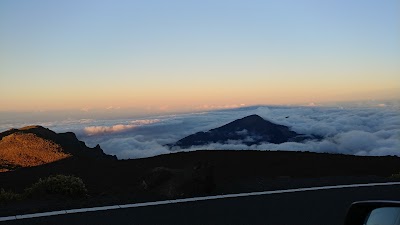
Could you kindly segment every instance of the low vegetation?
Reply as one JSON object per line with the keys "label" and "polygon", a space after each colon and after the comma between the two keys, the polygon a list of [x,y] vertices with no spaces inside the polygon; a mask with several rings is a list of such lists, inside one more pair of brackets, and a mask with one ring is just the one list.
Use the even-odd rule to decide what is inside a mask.
{"label": "low vegetation", "polygon": [[14,201],[21,199],[21,195],[13,192],[11,191],[7,191],[2,188],[0,190],[0,203],[4,203]]}
{"label": "low vegetation", "polygon": [[51,176],[44,179],[40,179],[30,187],[25,190],[25,193],[29,196],[42,196],[47,194],[60,195],[71,197],[81,197],[87,195],[87,190],[84,183],[81,178],[73,176],[61,175],[54,175],[56,176]]}
{"label": "low vegetation", "polygon": [[388,178],[399,180],[400,180],[400,171],[399,173],[393,174]]}
{"label": "low vegetation", "polygon": [[88,192],[84,183],[81,178],[69,175],[53,175],[39,180],[35,183],[30,186],[31,187],[26,188],[22,194],[15,193],[11,191],[7,191],[3,189],[0,189],[0,203],[5,203],[14,201],[21,200],[28,198],[42,198],[51,195],[55,195],[70,198],[77,198],[86,196]]}

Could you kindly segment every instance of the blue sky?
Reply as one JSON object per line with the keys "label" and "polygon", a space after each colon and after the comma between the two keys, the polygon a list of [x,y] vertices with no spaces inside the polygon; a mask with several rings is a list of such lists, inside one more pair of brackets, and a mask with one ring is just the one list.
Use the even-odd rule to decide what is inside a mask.
{"label": "blue sky", "polygon": [[308,0],[296,1],[91,1],[17,1],[5,0],[0,2],[0,97],[0,111],[65,110],[84,110],[114,108],[124,109],[133,108],[138,111],[164,112],[197,110],[202,108],[263,104],[302,104],[313,102],[349,101],[375,99],[400,99],[400,2],[396,0],[378,1],[371,0],[325,1]]}

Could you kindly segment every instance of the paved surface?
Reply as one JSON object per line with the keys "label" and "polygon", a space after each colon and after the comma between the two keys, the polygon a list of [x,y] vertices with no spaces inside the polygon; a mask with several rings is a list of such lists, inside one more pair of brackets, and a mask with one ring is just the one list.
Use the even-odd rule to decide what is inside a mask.
{"label": "paved surface", "polygon": [[304,224],[310,225],[315,224],[342,224],[348,207],[353,201],[368,200],[400,200],[400,185],[393,186],[361,187],[353,188],[322,190],[255,196],[221,199],[171,204],[112,210],[61,215],[1,222],[0,224],[120,224],[276,224],[274,225],[284,224],[288,225],[293,224],[299,225]]}

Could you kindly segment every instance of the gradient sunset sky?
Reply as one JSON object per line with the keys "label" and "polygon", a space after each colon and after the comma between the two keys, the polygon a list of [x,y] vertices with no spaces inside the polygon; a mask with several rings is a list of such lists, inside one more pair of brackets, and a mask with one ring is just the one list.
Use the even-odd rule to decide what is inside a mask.
{"label": "gradient sunset sky", "polygon": [[299,104],[378,99],[400,99],[400,0],[282,0],[270,1],[234,0],[130,1],[70,0],[66,1],[40,0],[1,0],[0,5],[0,111],[61,110],[121,109],[129,108],[168,111],[207,109],[259,104]]}

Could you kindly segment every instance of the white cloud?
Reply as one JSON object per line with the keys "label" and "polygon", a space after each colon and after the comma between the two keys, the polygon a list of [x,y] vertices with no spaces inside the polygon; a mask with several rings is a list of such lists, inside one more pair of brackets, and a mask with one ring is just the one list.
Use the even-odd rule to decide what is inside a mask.
{"label": "white cloud", "polygon": [[[106,153],[114,154],[121,158],[136,158],[147,157],[171,152],[165,145],[175,142],[188,135],[201,131],[206,131],[223,125],[232,121],[252,114],[256,114],[275,123],[287,126],[298,133],[319,135],[324,138],[319,141],[310,141],[303,143],[288,142],[280,144],[265,143],[258,145],[248,146],[240,141],[230,141],[224,144],[218,143],[194,147],[188,150],[204,149],[259,150],[283,150],[324,152],[363,155],[400,155],[400,120],[399,105],[385,102],[386,107],[363,107],[353,108],[344,106],[330,107],[296,107],[262,106],[228,109],[199,113],[151,117],[136,119],[100,120],[81,120],[49,123],[48,127],[58,132],[72,131],[76,133],[81,140],[85,141],[88,145],[93,146],[99,143]],[[251,140],[257,137],[247,137]],[[246,131],[241,131],[244,135]]]}
{"label": "white cloud", "polygon": [[311,102],[309,103],[304,106],[313,107],[317,106],[319,105],[313,102]]}
{"label": "white cloud", "polygon": [[113,133],[125,132],[137,127],[154,123],[161,121],[158,119],[146,119],[144,120],[134,120],[129,123],[131,124],[118,124],[110,126],[89,126],[84,128],[84,132],[89,136],[102,134]]}
{"label": "white cloud", "polygon": [[134,137],[125,137],[119,138],[119,137],[107,140],[101,143],[101,147],[108,150],[111,149],[119,149],[117,153],[118,158],[138,158],[149,157],[157,155],[170,153],[169,149],[161,145],[154,140],[149,141],[139,135]]}
{"label": "white cloud", "polygon": [[105,110],[117,110],[122,108],[119,106],[109,106],[105,108],[107,109]]}
{"label": "white cloud", "polygon": [[[210,150],[222,150],[226,149],[235,150],[283,150],[324,152],[363,155],[400,155],[400,116],[397,109],[379,108],[342,108],[332,107],[328,108],[320,107],[267,107],[261,106],[215,111],[199,114],[176,115],[160,119],[146,126],[139,126],[123,135],[113,137],[107,136],[101,139],[91,139],[91,137],[83,137],[87,140],[91,140],[93,145],[97,142],[107,151],[122,158],[133,158],[151,156],[158,154],[170,153],[164,144],[173,143],[186,136],[199,131],[206,131],[251,114],[257,114],[270,121],[288,126],[297,133],[321,135],[323,139],[319,141],[310,141],[303,143],[288,142],[280,144],[265,143],[258,145],[248,146],[241,141],[235,141],[231,140],[226,143],[214,143],[204,146],[197,146],[184,151],[203,149]],[[249,140],[255,137],[248,137]],[[240,132],[245,134],[245,130]],[[244,138],[244,142],[249,141]]]}
{"label": "white cloud", "polygon": [[84,132],[89,135],[95,135],[108,133],[112,133],[125,131],[133,128],[137,126],[133,125],[130,125],[116,124],[118,125],[108,126],[92,126],[86,127],[84,128]]}

